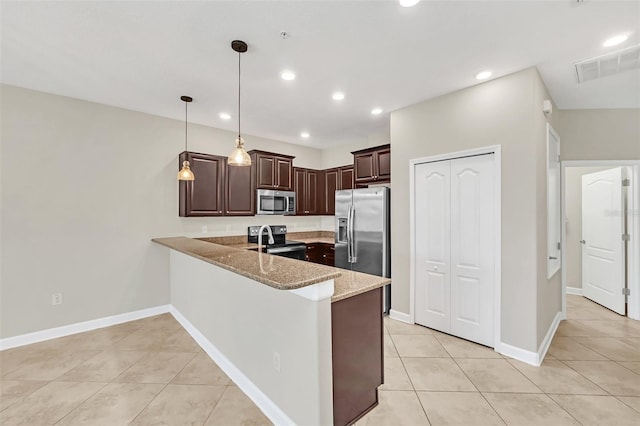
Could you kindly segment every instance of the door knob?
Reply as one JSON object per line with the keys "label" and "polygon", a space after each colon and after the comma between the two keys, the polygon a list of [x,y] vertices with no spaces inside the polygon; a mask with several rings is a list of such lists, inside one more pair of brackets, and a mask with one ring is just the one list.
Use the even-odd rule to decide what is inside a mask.
{"label": "door knob", "polygon": [[587,242],[585,240],[581,240],[579,241],[581,244],[585,244]]}
{"label": "door knob", "polygon": [[439,269],[437,268],[439,267],[435,266],[432,268],[436,271]]}
{"label": "door knob", "polygon": [[552,260],[556,260],[557,258],[558,257],[550,256],[549,255],[549,259]]}

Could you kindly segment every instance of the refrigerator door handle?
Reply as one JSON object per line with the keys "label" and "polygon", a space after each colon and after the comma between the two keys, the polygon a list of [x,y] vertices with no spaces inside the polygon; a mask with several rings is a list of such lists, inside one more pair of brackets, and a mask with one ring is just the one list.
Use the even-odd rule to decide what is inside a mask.
{"label": "refrigerator door handle", "polygon": [[351,233],[350,229],[351,223],[351,206],[350,204],[348,209],[347,216],[346,233],[347,251],[347,263],[351,263],[352,256],[351,249]]}
{"label": "refrigerator door handle", "polygon": [[355,215],[355,205],[352,204],[351,207],[351,216],[350,214],[351,221],[349,225],[350,237],[349,237],[351,248],[351,263],[356,263],[357,259],[355,247],[354,229]]}

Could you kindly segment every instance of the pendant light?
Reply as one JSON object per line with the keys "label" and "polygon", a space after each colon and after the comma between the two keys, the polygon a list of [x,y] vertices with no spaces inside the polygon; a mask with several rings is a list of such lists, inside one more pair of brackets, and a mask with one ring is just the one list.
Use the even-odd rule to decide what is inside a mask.
{"label": "pendant light", "polygon": [[244,147],[244,141],[241,136],[240,127],[240,110],[241,100],[240,93],[241,95],[240,87],[241,89],[240,80],[240,69],[241,71],[240,63],[241,53],[247,52],[247,45],[244,41],[234,40],[231,44],[232,49],[238,53],[238,135],[236,141],[236,147],[228,157],[228,165],[233,166],[251,166],[251,159]]}
{"label": "pendant light", "polygon": [[[178,180],[187,181],[193,181],[195,178],[193,173],[190,169],[189,161],[183,161],[182,167],[178,174]],[[185,152],[188,152],[187,145],[187,129],[188,105],[193,99],[188,96],[181,96],[180,99],[185,102]]]}

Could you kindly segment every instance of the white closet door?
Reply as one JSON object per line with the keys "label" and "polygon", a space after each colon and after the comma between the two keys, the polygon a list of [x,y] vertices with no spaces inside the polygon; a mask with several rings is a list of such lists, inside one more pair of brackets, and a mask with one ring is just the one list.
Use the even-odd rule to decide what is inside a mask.
{"label": "white closet door", "polygon": [[623,170],[619,167],[582,176],[582,224],[583,248],[582,283],[584,296],[622,315],[625,315],[625,298],[622,292],[624,285],[624,244],[622,238],[624,232],[622,188]]}
{"label": "white closet door", "polygon": [[450,161],[417,164],[414,177],[415,181],[415,256],[415,322],[445,332],[449,332],[450,324],[450,170]]}
{"label": "white closet door", "polygon": [[452,160],[451,165],[451,334],[489,346],[493,346],[494,314],[494,190],[493,155],[483,155]]}

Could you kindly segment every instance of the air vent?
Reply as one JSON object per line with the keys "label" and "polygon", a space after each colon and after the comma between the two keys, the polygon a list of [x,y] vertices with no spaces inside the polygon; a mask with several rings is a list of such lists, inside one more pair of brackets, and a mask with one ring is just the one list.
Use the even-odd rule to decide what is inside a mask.
{"label": "air vent", "polygon": [[640,45],[638,45],[597,57],[579,62],[575,64],[579,84],[587,81],[608,76],[635,69],[640,69]]}

